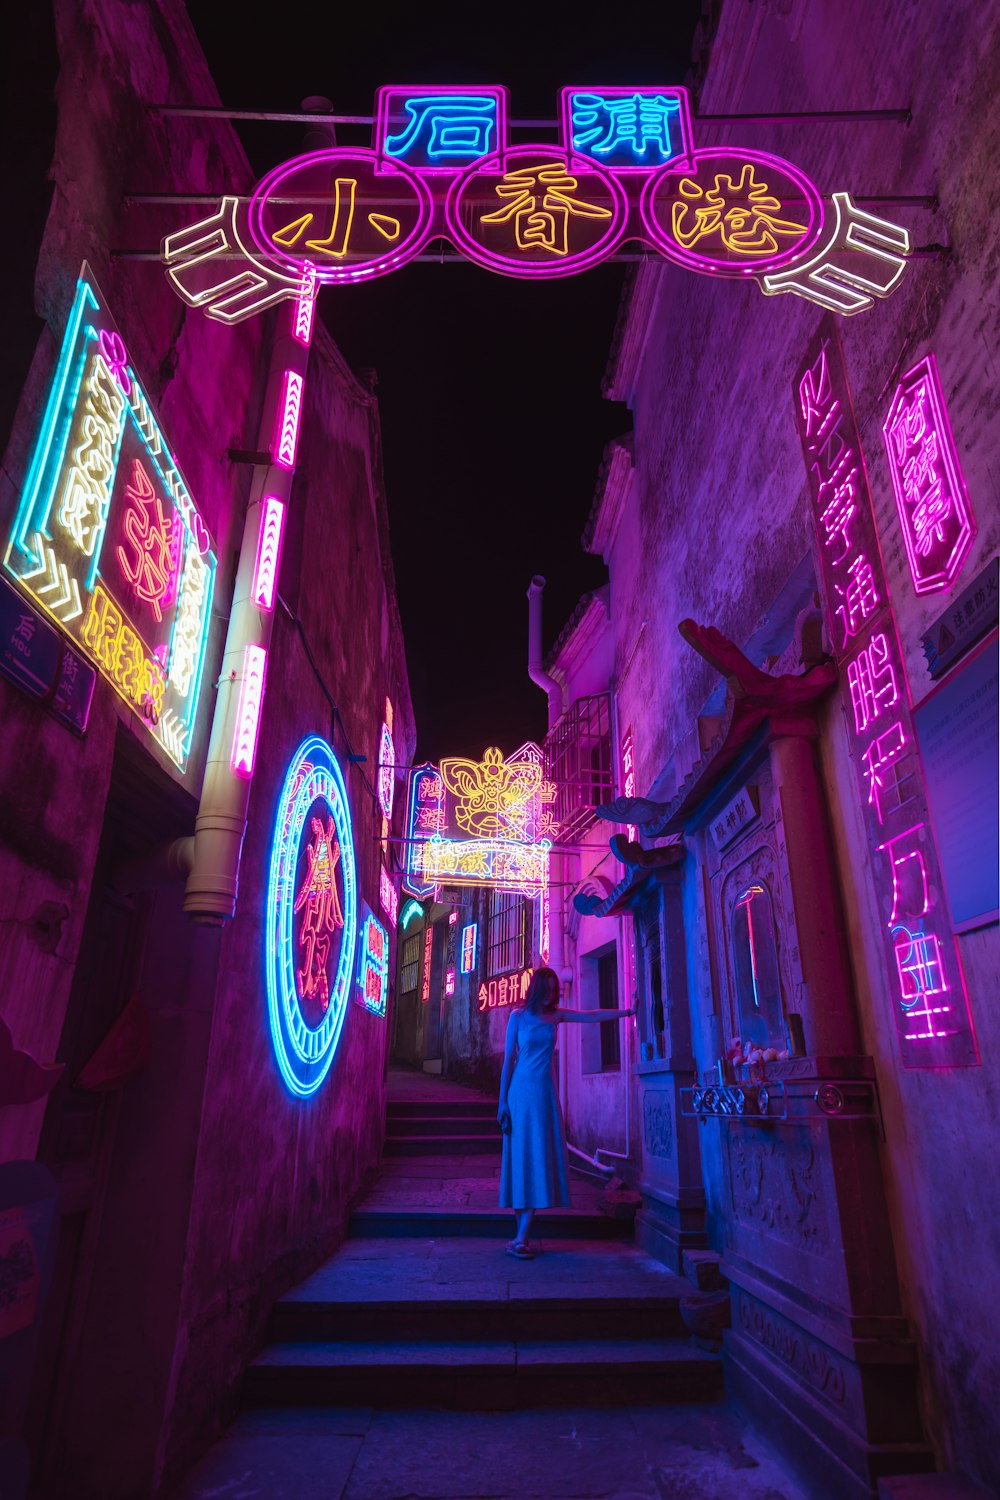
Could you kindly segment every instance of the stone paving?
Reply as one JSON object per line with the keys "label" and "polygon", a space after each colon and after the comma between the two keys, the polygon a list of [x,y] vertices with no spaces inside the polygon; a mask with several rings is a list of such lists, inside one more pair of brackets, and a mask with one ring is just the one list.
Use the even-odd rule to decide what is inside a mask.
{"label": "stone paving", "polygon": [[[246,1410],[199,1464],[172,1500],[735,1500],[812,1500],[771,1452],[725,1404],[685,1404],[565,1406],[503,1411],[328,1406]],[[572,1310],[574,1303],[606,1304],[610,1318],[662,1303],[690,1286],[628,1241],[565,1239],[549,1213],[537,1220],[543,1250],[534,1261],[518,1262],[503,1254],[503,1238],[447,1236],[349,1239],[329,1262],[282,1300],[288,1310],[334,1305],[441,1303],[487,1315],[491,1307],[516,1316],[516,1306]],[[364,1208],[457,1210],[473,1221],[496,1215],[497,1160],[476,1156],[388,1160]],[[390,1078],[391,1092],[438,1100],[457,1086],[413,1076]],[[573,1177],[573,1212],[594,1213],[599,1188]]]}

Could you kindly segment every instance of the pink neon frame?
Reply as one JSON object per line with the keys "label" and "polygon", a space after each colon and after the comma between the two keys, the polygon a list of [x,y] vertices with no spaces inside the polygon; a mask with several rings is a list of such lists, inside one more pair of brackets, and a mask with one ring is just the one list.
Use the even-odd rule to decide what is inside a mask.
{"label": "pink neon frame", "polygon": [[393,165],[393,190],[397,190],[401,178],[412,187],[418,208],[417,222],[410,235],[383,255],[355,266],[321,264],[281,253],[268,238],[264,230],[263,211],[271,195],[279,191],[286,180],[302,169],[320,165],[327,166],[335,173],[337,169],[360,161],[369,164],[375,173],[379,171],[379,160],[375,153],[364,148],[333,148],[296,157],[280,164],[264,177],[255,187],[248,209],[250,233],[258,252],[270,263],[277,263],[301,278],[306,264],[314,265],[317,285],[357,282],[386,274],[404,264],[420,251],[427,238],[434,207],[431,190],[415,172],[399,164]]}
{"label": "pink neon frame", "polygon": [[246,780],[252,778],[255,760],[266,669],[267,651],[259,645],[249,644],[244,649],[243,673],[232,746],[231,769]]}
{"label": "pink neon frame", "polygon": [[[380,87],[377,92],[373,139],[373,148],[381,164],[380,170],[395,171],[402,165],[398,158],[385,153],[383,144],[389,133],[389,120],[392,96],[423,96],[460,97],[473,95],[494,98],[497,104],[497,144],[483,160],[504,155],[508,139],[509,90],[503,85],[409,85],[394,84]],[[465,169],[468,164],[435,166],[430,164],[419,167],[421,173],[454,173]]]}
{"label": "pink neon frame", "polygon": [[[679,127],[686,149],[673,158],[669,164],[673,168],[683,167],[691,171],[694,159],[694,139],[689,90],[676,85],[617,86],[575,84],[564,86],[560,91],[559,116],[562,141],[567,152],[573,151],[572,137],[571,98],[579,94],[593,94],[608,98],[630,98],[636,95],[662,95],[676,97],[679,103]],[[615,165],[615,172],[629,172],[648,173],[652,170],[660,171],[660,164],[655,168],[637,162],[634,166]]]}
{"label": "pink neon frame", "polygon": [[285,371],[282,396],[275,423],[275,449],[273,455],[275,463],[288,470],[294,469],[296,456],[304,390],[304,376],[290,369]]}
{"label": "pink neon frame", "polygon": [[[735,278],[756,277],[767,274],[806,257],[819,239],[822,232],[824,217],[822,197],[815,185],[794,165],[772,154],[735,148],[694,149],[693,162],[684,167],[678,167],[672,163],[652,175],[643,187],[640,202],[640,215],[645,239],[668,259],[696,272]],[[678,244],[664,232],[653,214],[653,201],[658,190],[668,179],[695,172],[717,161],[720,165],[734,162],[778,170],[790,179],[801,192],[809,207],[809,220],[804,235],[791,247],[773,256],[757,258],[745,264],[724,261],[712,256],[700,256]]]}
{"label": "pink neon frame", "polygon": [[[953,431],[945,402],[935,355],[931,351],[903,376],[896,387],[883,430],[895,498],[914,590],[918,595],[949,589],[962,570],[977,531],[977,524],[971,508],[963,472],[959,464]],[[961,529],[945,563],[932,573],[923,572],[928,560],[920,558],[917,552],[905,500],[899,480],[899,469],[893,453],[891,435],[901,400],[923,377],[929,405],[928,417],[934,431],[946,438],[937,448]]]}
{"label": "pink neon frame", "polygon": [[[589,159],[549,144],[520,146],[507,151],[500,163],[489,157],[473,164],[454,180],[449,189],[445,205],[446,236],[471,261],[499,273],[523,279],[550,279],[579,273],[599,263],[612,253],[625,231],[629,210],[627,193],[613,176]],[[502,176],[522,160],[525,165],[556,160],[564,162],[569,173],[597,176],[614,203],[611,226],[589,250],[576,254],[569,254],[560,262],[527,262],[488,250],[468,234],[460,219],[461,196],[476,175]]]}
{"label": "pink neon frame", "polygon": [[285,506],[277,496],[269,495],[263,498],[261,514],[258,549],[252,591],[253,602],[259,608],[270,611],[273,607],[276,588]]}

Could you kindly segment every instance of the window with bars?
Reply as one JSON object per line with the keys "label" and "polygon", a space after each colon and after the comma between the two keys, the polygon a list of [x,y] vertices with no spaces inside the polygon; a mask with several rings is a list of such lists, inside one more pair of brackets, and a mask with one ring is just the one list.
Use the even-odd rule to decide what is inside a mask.
{"label": "window with bars", "polygon": [[406,938],[403,944],[400,977],[400,987],[401,995],[409,994],[417,990],[419,983],[423,933],[419,931]]}
{"label": "window with bars", "polygon": [[[598,1001],[600,1009],[618,1010],[618,994],[617,951],[613,949],[597,958]],[[619,1021],[598,1022],[600,1034],[600,1061],[602,1070],[618,1070],[620,1066],[620,1038]]]}
{"label": "window with bars", "polygon": [[527,960],[527,900],[517,892],[493,891],[490,894],[486,949],[486,976],[492,977],[525,967]]}
{"label": "window with bars", "polygon": [[594,823],[594,807],[611,799],[614,793],[612,766],[611,707],[610,694],[600,694],[576,700],[551,729],[545,743],[545,776],[556,785],[556,798],[553,813],[561,838],[568,839],[578,836]]}

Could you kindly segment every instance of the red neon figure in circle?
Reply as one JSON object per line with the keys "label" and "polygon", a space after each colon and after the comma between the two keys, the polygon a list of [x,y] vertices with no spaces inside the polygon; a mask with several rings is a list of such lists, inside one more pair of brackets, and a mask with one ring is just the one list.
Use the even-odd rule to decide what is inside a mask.
{"label": "red neon figure in circle", "polygon": [[305,849],[309,868],[295,900],[294,913],[305,908],[297,942],[303,951],[303,963],[296,973],[300,1000],[318,1003],[321,1017],[329,1005],[328,968],[332,936],[336,929],[345,925],[336,882],[336,869],[340,859],[340,846],[336,836],[334,818],[328,816],[325,826],[321,818],[314,816],[309,820],[314,840]]}
{"label": "red neon figure in circle", "polygon": [[498,272],[516,277],[549,278],[574,274],[593,266],[612,252],[624,229],[628,208],[625,192],[612,176],[585,158],[569,156],[549,145],[528,145],[508,151],[503,158],[475,164],[451,185],[446,206],[448,233],[456,247],[472,261]]}
{"label": "red neon figure in circle", "polygon": [[694,150],[694,168],[668,167],[649,180],[642,193],[641,212],[646,237],[663,255],[693,271],[722,276],[760,276],[803,258],[817,242],[823,227],[823,203],[817,187],[792,164],[764,153],[730,149]]}
{"label": "red neon figure in circle", "polygon": [[318,283],[334,284],[367,279],[395,270],[418,252],[425,241],[434,205],[430,190],[416,174],[397,164],[390,170],[381,169],[376,153],[360,148],[336,148],[297,157],[274,168],[255,188],[249,206],[249,229],[260,254],[296,276],[311,268]]}

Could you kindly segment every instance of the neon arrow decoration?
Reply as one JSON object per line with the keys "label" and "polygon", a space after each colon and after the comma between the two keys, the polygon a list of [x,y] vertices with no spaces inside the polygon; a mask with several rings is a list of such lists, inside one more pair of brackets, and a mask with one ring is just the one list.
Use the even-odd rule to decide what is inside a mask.
{"label": "neon arrow decoration", "polygon": [[267,654],[265,648],[249,643],[245,648],[243,676],[234,734],[231,767],[236,774],[249,780],[253,775],[263,694]]}
{"label": "neon arrow decoration", "polygon": [[277,496],[269,495],[263,499],[257,558],[252,590],[252,600],[259,608],[270,611],[273,607],[276,588],[281,537],[283,528],[284,506]]}

